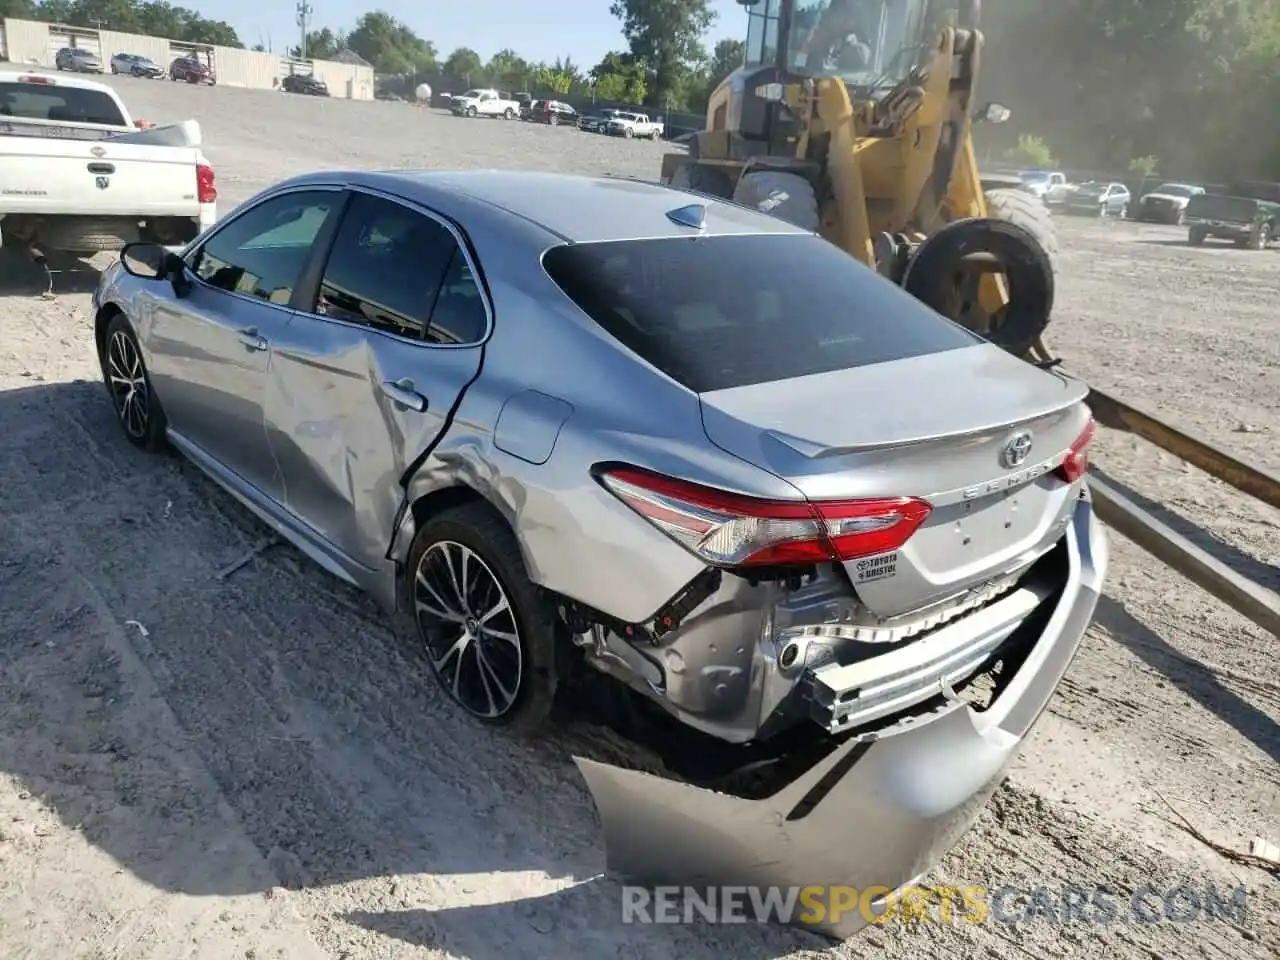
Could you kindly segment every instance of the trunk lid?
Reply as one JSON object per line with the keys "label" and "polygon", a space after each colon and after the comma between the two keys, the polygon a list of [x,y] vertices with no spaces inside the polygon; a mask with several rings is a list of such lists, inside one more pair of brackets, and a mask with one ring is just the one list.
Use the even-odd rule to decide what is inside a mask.
{"label": "trunk lid", "polygon": [[[1052,474],[1088,422],[1085,386],[1069,377],[1043,371],[986,343],[971,347],[815,375],[700,394],[705,433],[719,447],[789,481],[811,500],[921,496],[934,510],[902,549],[878,558],[860,558],[843,564],[864,605],[886,621],[948,600],[1022,565],[1056,542],[1071,514],[1077,490]],[[1030,434],[1030,450],[1009,458],[1005,453],[1014,437]]]}
{"label": "trunk lid", "polygon": [[0,126],[0,168],[3,172],[0,213],[55,214],[81,212],[87,215],[194,216],[199,214],[196,167],[203,159],[198,146],[199,134],[191,135],[192,122],[171,127],[129,132],[85,125],[66,126],[40,121],[9,121]]}

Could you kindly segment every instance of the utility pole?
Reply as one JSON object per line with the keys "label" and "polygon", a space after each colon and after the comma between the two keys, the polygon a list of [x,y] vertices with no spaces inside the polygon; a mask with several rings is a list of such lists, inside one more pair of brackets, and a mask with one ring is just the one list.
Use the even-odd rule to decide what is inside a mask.
{"label": "utility pole", "polygon": [[296,22],[300,29],[301,37],[299,49],[301,59],[307,59],[307,41],[308,29],[313,9],[307,0],[298,0],[296,8]]}

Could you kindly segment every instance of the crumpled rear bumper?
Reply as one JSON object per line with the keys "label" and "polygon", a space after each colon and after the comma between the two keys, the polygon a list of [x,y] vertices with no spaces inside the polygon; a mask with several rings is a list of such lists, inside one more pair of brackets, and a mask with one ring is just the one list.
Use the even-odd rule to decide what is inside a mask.
{"label": "crumpled rear bumper", "polygon": [[[929,717],[845,743],[794,782],[767,800],[747,800],[576,757],[603,822],[609,872],[634,884],[679,886],[838,887],[881,893],[898,889],[928,871],[968,830],[1004,776],[1032,725],[1042,713],[1074,656],[1095,609],[1107,565],[1107,542],[1088,499],[1082,500],[1067,534],[1069,578],[1049,620],[1005,690],[982,712],[958,702]],[[849,937],[869,921],[863,910],[851,909],[839,916],[794,914],[790,921],[838,938]]]}

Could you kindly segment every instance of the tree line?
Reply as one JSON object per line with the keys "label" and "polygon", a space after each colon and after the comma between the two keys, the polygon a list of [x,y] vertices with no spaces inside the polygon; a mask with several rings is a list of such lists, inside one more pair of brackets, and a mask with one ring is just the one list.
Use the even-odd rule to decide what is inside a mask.
{"label": "tree line", "polygon": [[24,19],[167,38],[183,41],[239,48],[243,46],[234,28],[226,22],[209,19],[190,9],[172,5],[164,0],[14,0],[0,0],[0,18]]}
{"label": "tree line", "polygon": [[1276,0],[986,0],[983,6],[984,47],[980,99],[1000,101],[1013,111],[1009,122],[984,132],[984,139],[1017,161],[1042,166],[1059,165],[1212,181],[1235,179],[1280,180],[1280,128],[1270,122],[1280,101],[1280,2]]}
{"label": "tree line", "polygon": [[[1002,156],[1019,163],[1133,171],[1151,176],[1280,179],[1280,127],[1267,121],[1280,101],[1280,0],[984,0],[981,100],[997,100],[1012,109],[1010,122],[981,131],[983,157]],[[736,37],[723,39],[708,50],[702,40],[717,22],[706,0],[608,0],[625,42],[594,65],[579,65],[567,57],[549,63],[528,60],[509,47],[486,59],[466,46],[441,56],[432,42],[384,11],[365,12],[347,30],[325,26],[308,34],[306,56],[327,60],[346,47],[373,65],[376,71],[416,82],[417,76],[446,77],[451,82],[562,96],[594,94],[602,99],[701,112],[712,89],[743,61],[745,22],[723,26]],[[0,0],[0,16],[42,20],[235,47],[243,46],[232,26],[160,0]]]}
{"label": "tree line", "polygon": [[[485,86],[563,96],[594,94],[601,99],[648,105],[656,109],[701,110],[714,87],[744,61],[745,42],[726,37],[708,51],[700,40],[716,19],[706,0],[614,0],[610,10],[620,21],[627,48],[608,52],[595,66],[579,65],[567,56],[548,63],[527,59],[508,47],[486,60],[471,48],[461,47],[442,57],[431,41],[420,38],[411,28],[383,11],[364,13],[348,31],[324,27],[308,33],[305,55],[317,59],[327,59],[347,48],[373,65],[377,73],[402,76],[435,75],[472,87]],[[301,56],[300,46],[289,52]]]}

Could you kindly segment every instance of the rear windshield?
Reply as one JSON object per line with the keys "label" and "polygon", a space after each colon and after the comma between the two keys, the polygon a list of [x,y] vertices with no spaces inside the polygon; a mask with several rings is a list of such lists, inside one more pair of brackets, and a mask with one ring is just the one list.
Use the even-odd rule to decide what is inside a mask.
{"label": "rear windshield", "polygon": [[0,82],[0,118],[30,119],[126,126],[126,121],[114,100],[104,92],[87,89],[17,82]]}
{"label": "rear windshield", "polygon": [[1189,197],[1193,195],[1192,189],[1188,186],[1175,184],[1163,184],[1154,191],[1156,193],[1180,197]]}
{"label": "rear windshield", "polygon": [[866,268],[829,242],[813,235],[752,235],[653,239],[558,246],[545,253],[543,266],[562,291],[606,332],[649,363],[690,390],[700,393],[792,378],[957,349],[980,341],[976,336],[941,317],[899,287]]}

